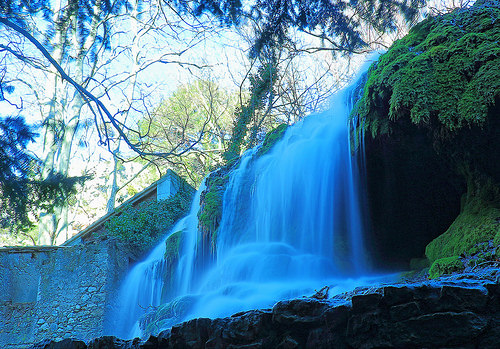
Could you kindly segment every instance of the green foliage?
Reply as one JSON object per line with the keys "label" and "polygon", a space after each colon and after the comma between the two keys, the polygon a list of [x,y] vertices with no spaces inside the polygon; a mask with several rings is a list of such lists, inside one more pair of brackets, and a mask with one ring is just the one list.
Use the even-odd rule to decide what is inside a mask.
{"label": "green foliage", "polygon": [[[259,68],[257,73],[250,76],[250,97],[248,101],[245,105],[241,106],[240,110],[236,112],[236,123],[233,128],[231,140],[228,149],[223,155],[224,158],[228,164],[232,164],[240,155],[246,137],[248,132],[248,127],[258,111],[264,109],[267,100],[272,99],[274,82],[276,82],[277,68],[275,60],[271,57],[270,61],[264,64]],[[254,140],[250,140],[250,145],[253,145]]]}
{"label": "green foliage", "polygon": [[189,3],[189,7],[198,15],[209,12],[215,15],[228,24],[238,24],[241,17],[246,18],[251,18],[259,24],[259,30],[257,34],[250,54],[254,57],[263,54],[270,47],[274,47],[293,40],[290,34],[290,28],[294,27],[302,31],[314,32],[331,45],[330,50],[353,52],[367,45],[363,39],[363,28],[368,25],[380,31],[397,29],[396,24],[397,18],[396,14],[401,13],[409,23],[418,16],[418,10],[426,2],[422,0],[403,1],[387,0],[381,1],[363,0],[346,2],[336,1],[306,1],[284,0],[269,0],[257,1],[250,4],[237,0],[196,0]]}
{"label": "green foliage", "polygon": [[32,173],[31,169],[36,166],[38,161],[31,155],[27,152],[27,145],[34,140],[35,135],[22,118],[8,118],[0,120],[0,222],[2,227],[29,225],[28,211],[33,203],[30,202],[30,181],[29,177]]}
{"label": "green foliage", "polygon": [[499,221],[500,213],[500,207],[494,203],[485,201],[479,198],[475,198],[466,204],[463,210],[446,232],[435,239],[426,246],[426,255],[430,261],[435,261],[444,257],[450,257],[465,254],[472,254],[478,251],[472,250],[480,243],[487,242],[491,240],[500,241],[500,225]]}
{"label": "green foliage", "polygon": [[464,269],[464,265],[458,256],[450,256],[452,257],[447,257],[439,259],[434,262],[429,270],[429,277],[432,279],[436,278],[444,274],[449,274],[455,272],[460,271]]}
{"label": "green foliage", "polygon": [[156,110],[152,116],[145,116],[139,123],[143,148],[153,152],[169,152],[174,149],[178,153],[185,151],[181,156],[174,158],[169,158],[167,164],[179,174],[190,181],[195,187],[199,185],[204,177],[213,169],[222,166],[222,154],[226,148],[226,143],[231,129],[237,102],[236,94],[226,92],[215,83],[207,80],[198,80],[189,84],[180,86],[170,97],[166,98]]}
{"label": "green foliage", "polygon": [[179,231],[172,233],[167,239],[165,243],[166,244],[165,257],[165,258],[170,266],[171,265],[177,261],[180,255],[180,249],[182,245],[183,235],[183,231]]}
{"label": "green foliage", "polygon": [[180,192],[172,197],[165,200],[155,201],[156,200],[141,203],[135,207],[127,207],[119,214],[110,218],[105,225],[107,231],[104,234],[116,237],[120,240],[126,242],[130,249],[135,254],[139,256],[147,251],[155,245],[160,237],[179,219],[185,215],[189,209],[190,203],[190,197],[186,197],[186,193]]}
{"label": "green foliage", "polygon": [[285,124],[281,124],[273,130],[269,132],[266,136],[262,145],[258,152],[258,155],[263,155],[270,151],[277,142],[282,139],[289,125]]}
{"label": "green foliage", "polygon": [[30,214],[36,215],[39,210],[45,210],[50,212],[58,205],[63,203],[75,194],[77,184],[82,184],[86,177],[66,177],[57,173],[50,173],[45,180],[40,180],[41,174],[40,168],[41,164],[40,160],[32,155],[27,149],[28,144],[33,141],[36,135],[26,123],[22,117],[0,119],[0,229],[6,229],[12,234],[31,229],[33,224],[29,218]]}
{"label": "green foliage", "polygon": [[500,8],[500,2],[496,0],[478,1],[472,8],[456,10],[452,13],[437,17],[428,18],[411,29],[408,35],[394,43],[386,54],[382,55],[377,63],[372,66],[363,96],[355,109],[366,121],[366,125],[374,135],[389,132],[394,122],[400,119],[409,119],[413,124],[431,128],[435,136],[439,138],[471,125],[483,125],[491,108],[500,96]]}

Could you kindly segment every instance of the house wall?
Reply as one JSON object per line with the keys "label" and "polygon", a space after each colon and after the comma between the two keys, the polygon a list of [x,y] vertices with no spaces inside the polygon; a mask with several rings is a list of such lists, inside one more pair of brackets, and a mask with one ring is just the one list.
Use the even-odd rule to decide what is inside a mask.
{"label": "house wall", "polygon": [[128,258],[122,254],[116,242],[111,240],[98,243],[66,247],[16,247],[0,249],[0,348],[26,348],[47,338],[60,339],[69,337],[87,340],[103,334],[104,318],[113,306],[113,297],[121,275],[128,269]]}

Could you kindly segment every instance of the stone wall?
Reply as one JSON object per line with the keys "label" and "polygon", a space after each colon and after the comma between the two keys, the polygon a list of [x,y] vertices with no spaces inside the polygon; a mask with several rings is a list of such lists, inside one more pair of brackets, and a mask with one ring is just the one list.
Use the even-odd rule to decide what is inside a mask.
{"label": "stone wall", "polygon": [[113,297],[121,275],[128,269],[128,259],[114,240],[106,240],[98,243],[65,247],[20,247],[0,248],[0,348],[24,348],[46,339],[58,340],[69,337],[77,338],[85,341],[103,334],[104,320],[106,314],[113,306]]}

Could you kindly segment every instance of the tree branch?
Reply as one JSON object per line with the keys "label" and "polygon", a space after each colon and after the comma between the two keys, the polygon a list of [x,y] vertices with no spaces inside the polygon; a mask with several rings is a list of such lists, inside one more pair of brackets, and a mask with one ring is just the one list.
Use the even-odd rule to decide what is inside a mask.
{"label": "tree branch", "polygon": [[[58,72],[63,80],[65,80],[73,86],[82,96],[89,106],[95,117],[96,127],[99,129],[97,122],[98,115],[105,125],[110,123],[124,141],[133,151],[142,156],[153,156],[166,158],[172,156],[181,156],[189,151],[201,140],[201,136],[193,143],[190,146],[178,153],[174,151],[168,152],[163,152],[159,153],[142,151],[137,144],[133,144],[120,126],[118,120],[116,120],[101,101],[85,88],[72,79],[54,59],[44,46],[26,30],[12,22],[6,18],[0,16],[0,23],[16,31],[30,41],[42,54]],[[100,140],[102,143],[107,145],[110,139],[107,131],[107,127],[104,128],[105,141]],[[97,112],[91,105],[92,101],[97,107]],[[108,121],[104,120],[106,116]]]}

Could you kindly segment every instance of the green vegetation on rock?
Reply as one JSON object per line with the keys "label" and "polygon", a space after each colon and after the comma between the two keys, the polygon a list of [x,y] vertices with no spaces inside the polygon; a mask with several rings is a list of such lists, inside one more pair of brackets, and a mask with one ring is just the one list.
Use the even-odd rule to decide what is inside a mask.
{"label": "green vegetation on rock", "polygon": [[469,202],[447,231],[429,243],[426,249],[426,255],[431,261],[435,261],[439,258],[457,256],[464,254],[471,254],[478,251],[471,249],[476,249],[477,244],[491,240],[500,241],[500,225],[499,221],[500,213],[500,209],[491,204],[475,198],[473,201]]}
{"label": "green vegetation on rock", "polygon": [[371,67],[363,96],[355,109],[365,120],[365,125],[373,134],[388,133],[398,119],[410,119],[413,124],[430,128],[437,139],[445,136],[463,127],[474,125],[484,125],[490,109],[500,97],[500,0],[480,0],[471,8],[458,9],[451,13],[437,17],[429,17],[411,29],[408,35],[398,41]]}
{"label": "green vegetation on rock", "polygon": [[[450,173],[459,174],[466,189],[461,205],[461,212],[445,233],[433,240],[426,248],[426,255],[433,264],[431,270],[434,277],[447,268],[445,262],[456,267],[456,259],[482,243],[500,241],[498,220],[500,216],[500,147],[498,142],[500,119],[500,0],[478,0],[472,7],[458,9],[445,15],[428,18],[412,28],[407,36],[397,41],[370,69],[362,98],[356,105],[353,112],[359,115],[373,139],[409,139],[416,129],[448,168]],[[421,149],[410,149],[412,153]]]}
{"label": "green vegetation on rock", "polygon": [[110,218],[106,225],[106,234],[117,238],[125,243],[133,254],[138,257],[149,250],[157,243],[159,238],[172,227],[175,222],[181,218],[188,212],[190,205],[191,195],[181,191],[172,197],[165,200],[144,202],[134,207],[130,206],[126,208],[119,214]]}
{"label": "green vegetation on rock", "polygon": [[454,272],[464,270],[464,265],[458,256],[452,256],[450,257],[440,258],[433,263],[429,271],[429,277],[432,279],[436,278],[444,274],[449,274]]}
{"label": "green vegetation on rock", "polygon": [[200,200],[200,209],[198,214],[199,228],[203,235],[204,242],[209,242],[211,249],[214,250],[216,242],[216,233],[222,218],[222,213],[223,197],[229,178],[228,173],[231,167],[224,167],[210,174],[206,181],[206,190],[201,193]]}
{"label": "green vegetation on rock", "polygon": [[172,233],[167,239],[165,243],[166,244],[165,257],[169,265],[175,263],[178,259],[180,255],[180,249],[182,245],[183,235],[183,231],[179,231]]}
{"label": "green vegetation on rock", "polygon": [[265,138],[260,149],[259,149],[257,154],[261,156],[269,152],[278,141],[282,139],[289,125],[285,124],[280,124],[280,125],[268,133],[267,133]]}

